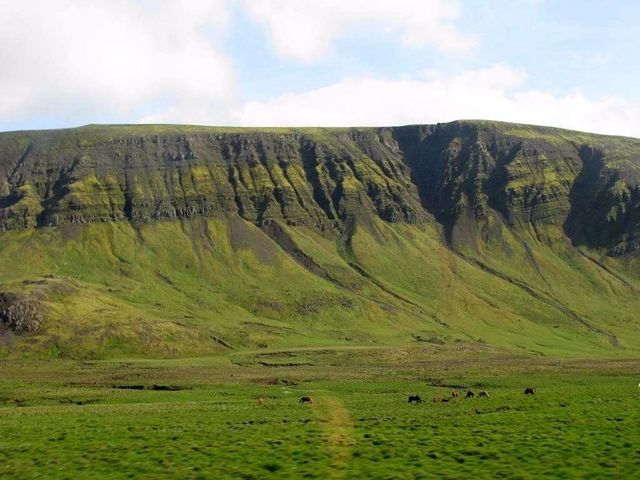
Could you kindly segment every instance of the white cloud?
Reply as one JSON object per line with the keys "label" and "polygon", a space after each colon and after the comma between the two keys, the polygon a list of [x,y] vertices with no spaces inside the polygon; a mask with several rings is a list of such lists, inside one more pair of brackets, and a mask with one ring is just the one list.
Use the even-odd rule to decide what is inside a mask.
{"label": "white cloud", "polygon": [[400,33],[403,43],[412,46],[433,46],[444,51],[457,53],[468,51],[472,46],[472,41],[457,30],[454,23],[459,14],[458,2],[450,0],[318,0],[311,1],[288,0],[246,0],[245,5],[248,12],[257,20],[263,23],[268,27],[275,50],[279,55],[305,61],[316,60],[327,54],[336,39],[352,30],[360,28],[382,32],[396,31]]}
{"label": "white cloud", "polygon": [[[463,118],[481,118],[550,125],[613,134],[640,136],[640,105],[618,97],[588,97],[579,91],[561,95],[530,88],[526,84],[526,72],[503,64],[453,75],[431,70],[417,77],[399,76],[395,78],[350,77],[316,90],[283,94],[266,101],[238,104],[237,82],[231,60],[222,52],[223,37],[230,31],[233,0],[0,0],[0,125],[30,125],[48,119],[55,127],[84,122],[124,121],[251,125],[391,125],[441,122]],[[328,52],[338,37],[359,29],[391,32],[407,44],[428,45],[449,51],[465,51],[471,43],[455,29],[458,3],[441,0],[319,0],[304,2],[297,0],[244,0],[244,8],[270,28],[277,51],[285,56],[307,60],[317,59]],[[282,85],[283,92],[293,87]]]}
{"label": "white cloud", "polygon": [[615,97],[589,98],[579,92],[563,95],[556,95],[542,91],[522,88],[526,79],[526,72],[504,65],[496,65],[489,68],[448,75],[432,71],[417,79],[348,78],[329,86],[306,92],[285,94],[265,102],[249,102],[232,112],[233,123],[243,125],[268,126],[374,126],[445,122],[458,119],[488,119],[555,126],[587,131],[640,137],[640,105]]}
{"label": "white cloud", "polygon": [[235,84],[234,71],[228,60],[211,40],[227,26],[228,0],[165,0],[152,2],[147,0],[93,0],[89,1],[57,0],[0,0],[0,63],[2,70],[0,74],[0,120],[27,118],[32,115],[55,117],[60,120],[75,121],[79,118],[92,118],[95,122],[105,118],[130,118],[139,111],[155,112],[158,121],[169,116],[159,113],[169,108],[171,121],[211,121],[212,112],[228,107],[234,96]]}

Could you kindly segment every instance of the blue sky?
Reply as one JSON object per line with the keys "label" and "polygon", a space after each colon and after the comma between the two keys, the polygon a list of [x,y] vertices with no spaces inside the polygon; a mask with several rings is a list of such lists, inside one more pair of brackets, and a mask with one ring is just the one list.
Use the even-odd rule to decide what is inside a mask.
{"label": "blue sky", "polygon": [[545,124],[596,132],[640,136],[640,91],[636,88],[640,65],[635,49],[640,42],[640,1],[554,0],[377,0],[191,0],[187,3],[174,0],[48,0],[0,0],[0,102],[0,130],[68,127],[90,123],[185,123],[243,125],[381,125],[448,121],[459,118],[480,118]]}
{"label": "blue sky", "polygon": [[640,89],[636,88],[640,67],[640,55],[636,54],[640,39],[640,1],[597,1],[581,0],[579,9],[573,1],[475,0],[462,2],[459,29],[475,38],[478,42],[471,55],[452,56],[427,46],[420,48],[404,48],[394,35],[377,35],[364,29],[352,32],[337,40],[331,54],[316,63],[309,64],[278,58],[267,41],[268,32],[238,9],[235,26],[225,46],[236,62],[245,99],[263,100],[280,92],[284,83],[290,90],[316,88],[354,74],[374,74],[392,77],[402,73],[409,74],[434,67],[452,72],[500,63],[526,68],[530,74],[529,84],[550,91],[564,93],[580,88],[591,95],[614,94],[640,101]]}

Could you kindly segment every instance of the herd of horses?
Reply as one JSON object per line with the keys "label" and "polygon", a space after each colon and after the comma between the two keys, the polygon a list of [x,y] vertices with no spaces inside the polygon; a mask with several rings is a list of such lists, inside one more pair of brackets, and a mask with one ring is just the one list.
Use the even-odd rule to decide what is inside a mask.
{"label": "herd of horses", "polygon": [[[443,398],[434,397],[432,401],[435,403],[440,402],[448,402],[452,399],[459,398],[460,394],[455,390],[453,390],[450,397],[441,397]],[[418,404],[422,403],[422,398],[418,395],[408,395],[408,404]],[[309,396],[302,396],[299,400],[299,404],[313,404],[313,399]],[[526,387],[524,391],[524,395],[533,395],[537,392],[534,387]],[[482,390],[477,395],[480,398],[486,398],[490,397],[489,392]],[[468,390],[464,396],[467,399],[475,397],[476,395],[472,390]],[[261,396],[256,399],[256,405],[264,405],[265,401]]]}
{"label": "herd of horses", "polygon": [[[452,399],[458,398],[460,395],[457,390],[453,390],[450,397],[434,397],[432,401],[435,403],[440,402],[448,402]],[[408,400],[409,405],[413,403],[415,404],[422,403],[422,398],[418,395],[409,395]],[[537,392],[534,387],[526,387],[524,391],[524,395],[533,395]],[[485,390],[481,390],[477,395],[480,398],[486,398],[490,397],[489,393]],[[475,397],[476,395],[472,390],[468,390],[464,396],[467,399]]]}

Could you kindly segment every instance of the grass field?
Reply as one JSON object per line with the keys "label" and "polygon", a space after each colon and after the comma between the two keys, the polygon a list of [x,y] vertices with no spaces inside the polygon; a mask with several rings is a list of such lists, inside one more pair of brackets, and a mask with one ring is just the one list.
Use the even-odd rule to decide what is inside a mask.
{"label": "grass field", "polygon": [[[96,126],[54,131],[0,133],[0,479],[241,478],[636,478],[640,469],[640,256],[640,140],[497,122],[468,121],[437,125],[373,129],[247,129],[168,125]],[[451,398],[469,391],[489,391],[489,398]],[[421,395],[423,403],[409,406],[408,395]],[[538,389],[534,396],[523,395],[527,385]],[[299,405],[301,396],[312,396],[312,404]]]}
{"label": "grass field", "polygon": [[[640,467],[640,360],[593,361],[537,359],[477,351],[457,353],[447,349],[417,349],[353,348],[297,350],[184,360],[90,361],[4,361],[0,366],[0,478],[509,478],[634,478]],[[491,397],[432,402],[432,398],[449,398],[452,390],[461,392],[487,390]],[[424,401],[419,405],[407,405],[408,394],[419,394]],[[315,403],[303,406],[297,402],[302,395],[310,395]],[[538,389],[535,396],[524,396],[523,389],[530,385]],[[256,403],[257,396],[265,399],[263,406]]]}

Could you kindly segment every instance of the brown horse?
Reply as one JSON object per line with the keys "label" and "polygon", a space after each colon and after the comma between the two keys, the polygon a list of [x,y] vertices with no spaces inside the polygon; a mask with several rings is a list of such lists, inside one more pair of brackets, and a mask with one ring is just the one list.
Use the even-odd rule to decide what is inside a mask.
{"label": "brown horse", "polygon": [[451,397],[454,398],[458,398],[459,396],[458,392],[454,390],[454,391],[451,392]]}
{"label": "brown horse", "polygon": [[302,404],[312,404],[313,402],[312,398],[309,396],[304,396],[300,398],[299,403]]}
{"label": "brown horse", "polygon": [[409,395],[408,400],[408,402],[409,404],[414,403],[419,404],[417,403],[422,403],[422,400],[420,396],[418,395]]}
{"label": "brown horse", "polygon": [[465,398],[472,398],[476,395],[471,391],[468,391],[465,396]]}
{"label": "brown horse", "polygon": [[534,387],[526,387],[524,391],[524,394],[527,395],[534,395],[536,392]]}
{"label": "brown horse", "polygon": [[479,392],[478,397],[487,397],[487,398],[489,397],[489,393],[486,391],[483,390]]}

